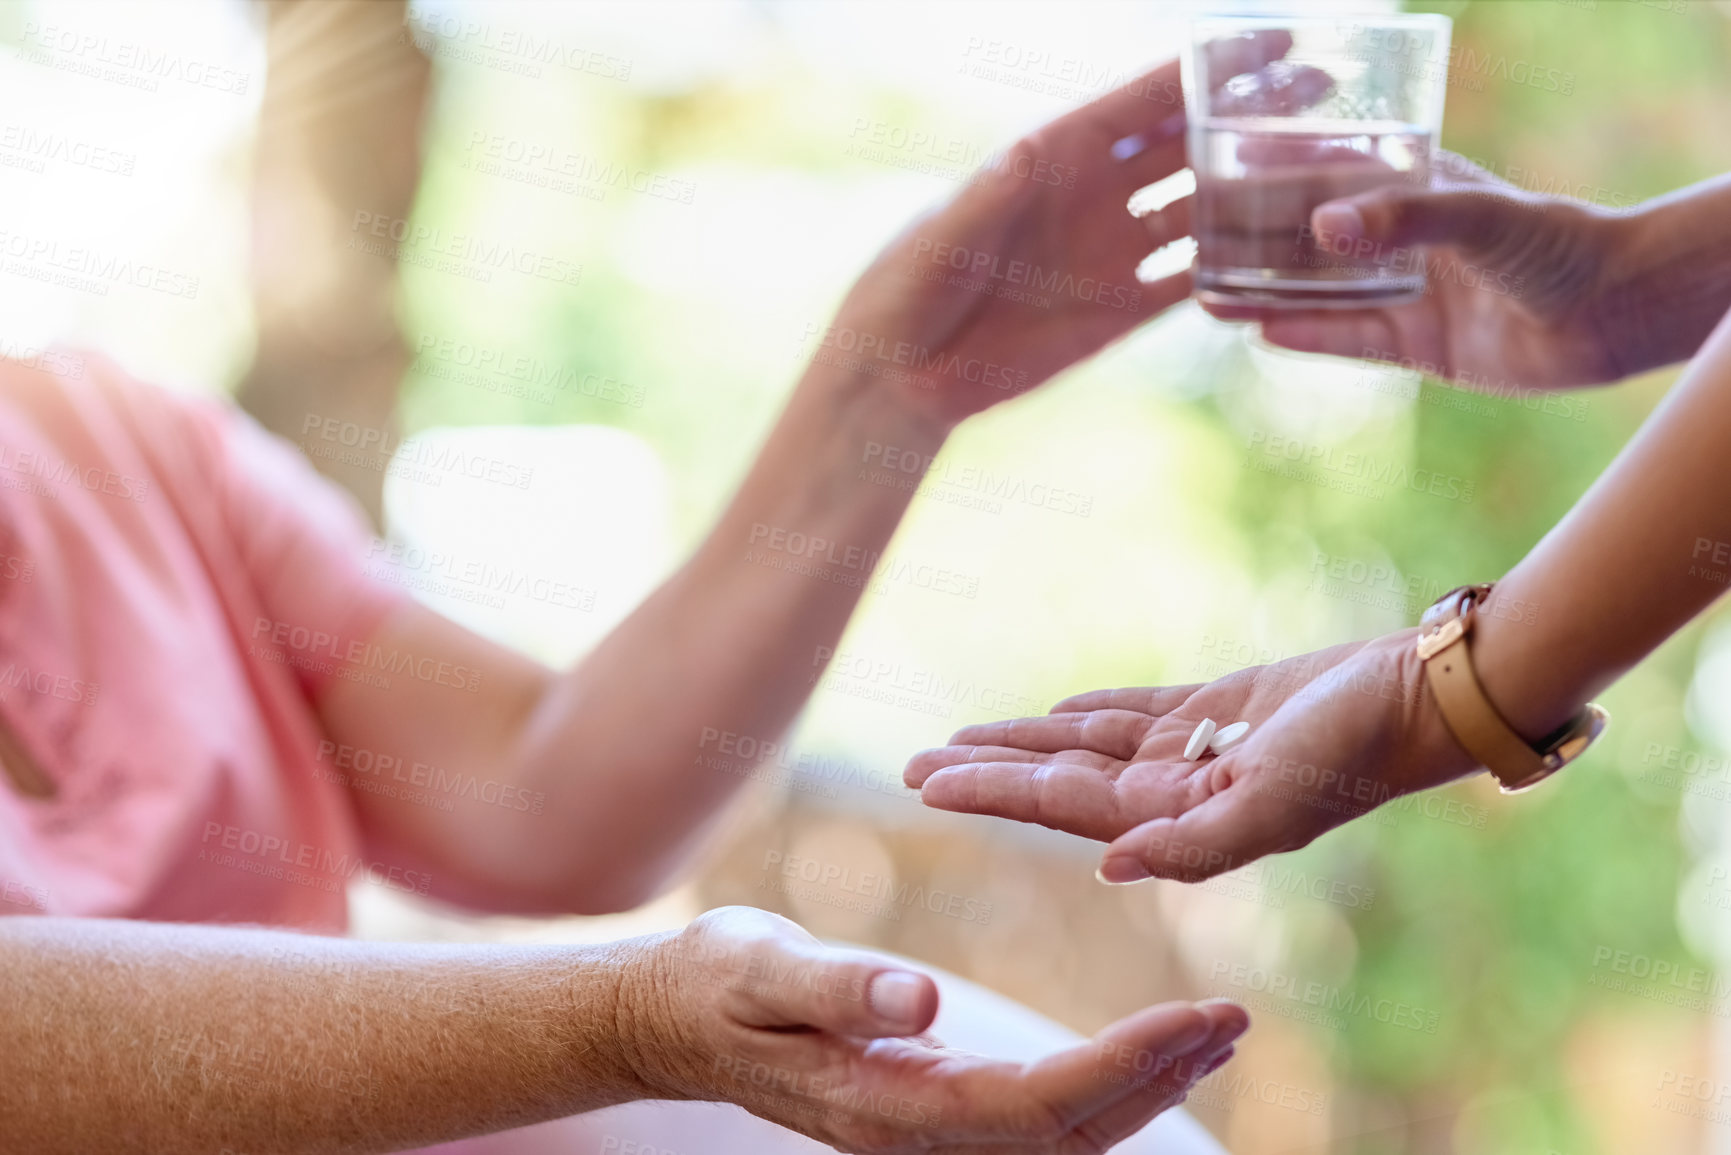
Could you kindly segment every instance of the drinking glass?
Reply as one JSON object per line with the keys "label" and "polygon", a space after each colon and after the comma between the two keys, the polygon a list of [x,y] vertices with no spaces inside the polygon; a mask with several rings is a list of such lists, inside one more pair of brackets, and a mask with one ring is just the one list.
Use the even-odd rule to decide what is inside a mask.
{"label": "drinking glass", "polygon": [[1188,118],[1188,155],[1196,180],[1193,226],[1197,247],[1196,297],[1212,304],[1291,308],[1354,308],[1413,301],[1425,291],[1424,258],[1417,252],[1312,229],[1309,214],[1319,203],[1393,184],[1429,185],[1432,154],[1441,126],[1448,67],[1451,21],[1443,15],[1413,15],[1318,17],[1213,17],[1194,20],[1182,67]]}

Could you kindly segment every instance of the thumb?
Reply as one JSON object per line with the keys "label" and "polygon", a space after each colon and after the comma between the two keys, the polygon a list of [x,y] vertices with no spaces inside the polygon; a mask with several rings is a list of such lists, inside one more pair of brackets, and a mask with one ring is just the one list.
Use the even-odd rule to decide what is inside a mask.
{"label": "thumb", "polygon": [[1115,839],[1105,850],[1096,877],[1114,885],[1154,877],[1197,883],[1237,869],[1266,855],[1297,849],[1344,819],[1300,790],[1287,789],[1285,784],[1262,781],[1243,760],[1230,763],[1223,756],[1214,771],[1225,786],[1207,800],[1176,817],[1164,817],[1145,822]]}
{"label": "thumb", "polygon": [[912,1036],[927,1030],[937,1014],[938,993],[935,981],[896,960],[863,951],[829,948],[818,942],[783,939],[767,946],[758,959],[759,980],[751,985],[757,1014],[747,1016],[759,1027],[809,1026],[841,1035],[864,1038]]}
{"label": "thumb", "polygon": [[1395,184],[1318,205],[1311,214],[1311,227],[1319,234],[1354,240],[1362,239],[1390,247],[1447,244],[1513,272],[1522,272],[1523,256],[1539,257],[1548,246],[1530,244],[1536,230],[1554,231],[1560,221],[1549,210],[1566,207],[1523,192],[1492,187],[1435,190]]}

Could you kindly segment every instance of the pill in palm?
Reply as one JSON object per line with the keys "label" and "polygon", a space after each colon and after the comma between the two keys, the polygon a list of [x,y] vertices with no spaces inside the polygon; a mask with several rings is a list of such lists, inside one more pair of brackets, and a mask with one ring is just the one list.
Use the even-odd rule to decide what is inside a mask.
{"label": "pill in palm", "polygon": [[1205,718],[1195,729],[1185,747],[1184,756],[1186,760],[1194,760],[1200,757],[1208,747],[1216,732],[1216,723],[1211,719]]}
{"label": "pill in palm", "polygon": [[1239,721],[1218,729],[1213,735],[1209,743],[1209,749],[1216,754],[1222,754],[1240,743],[1247,735],[1250,727],[1248,722]]}

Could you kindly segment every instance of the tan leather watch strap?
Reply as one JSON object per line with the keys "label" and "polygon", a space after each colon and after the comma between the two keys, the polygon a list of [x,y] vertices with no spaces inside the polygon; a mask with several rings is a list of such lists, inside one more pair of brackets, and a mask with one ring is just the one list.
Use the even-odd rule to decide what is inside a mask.
{"label": "tan leather watch strap", "polygon": [[1545,760],[1502,718],[1484,692],[1466,652],[1468,638],[1463,631],[1449,643],[1435,650],[1425,664],[1428,685],[1449,729],[1466,752],[1509,787],[1538,778],[1550,769]]}
{"label": "tan leather watch strap", "polygon": [[1605,729],[1610,717],[1597,703],[1588,703],[1561,729],[1534,746],[1511,727],[1486,696],[1473,665],[1469,641],[1478,606],[1491,592],[1491,585],[1462,586],[1447,593],[1425,612],[1416,649],[1426,671],[1426,680],[1444,722],[1464,750],[1497,778],[1504,792],[1515,793],[1532,787],[1583,753]]}

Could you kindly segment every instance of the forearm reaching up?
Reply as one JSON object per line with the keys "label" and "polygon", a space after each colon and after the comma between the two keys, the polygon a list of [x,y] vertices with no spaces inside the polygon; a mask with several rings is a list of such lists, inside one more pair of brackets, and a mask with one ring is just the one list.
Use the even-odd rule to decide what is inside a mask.
{"label": "forearm reaching up", "polygon": [[[1148,250],[1188,232],[1188,199],[1139,221],[1125,210],[1130,193],[1183,165],[1183,116],[1175,63],[1033,132],[943,207],[897,237],[851,292],[736,497],[697,554],[576,669],[558,676],[500,651],[423,611],[405,609],[373,642],[379,648],[437,654],[482,673],[478,694],[408,679],[386,689],[340,680],[319,707],[331,740],[502,782],[532,811],[460,798],[451,812],[357,791],[354,799],[372,844],[387,856],[432,874],[443,897],[494,909],[604,911],[636,905],[661,884],[752,767],[747,758],[723,772],[706,766],[706,736],[741,735],[754,745],[777,741],[804,702],[933,457],[958,421],[1036,386],[1189,293],[1188,273],[1138,285],[1134,269]],[[1059,289],[1036,301],[955,272],[988,264],[1004,277],[1048,276]],[[1255,40],[1233,49],[1259,58],[1280,55],[1286,45]],[[1130,138],[1142,142],[1134,153],[1113,145]]]}

